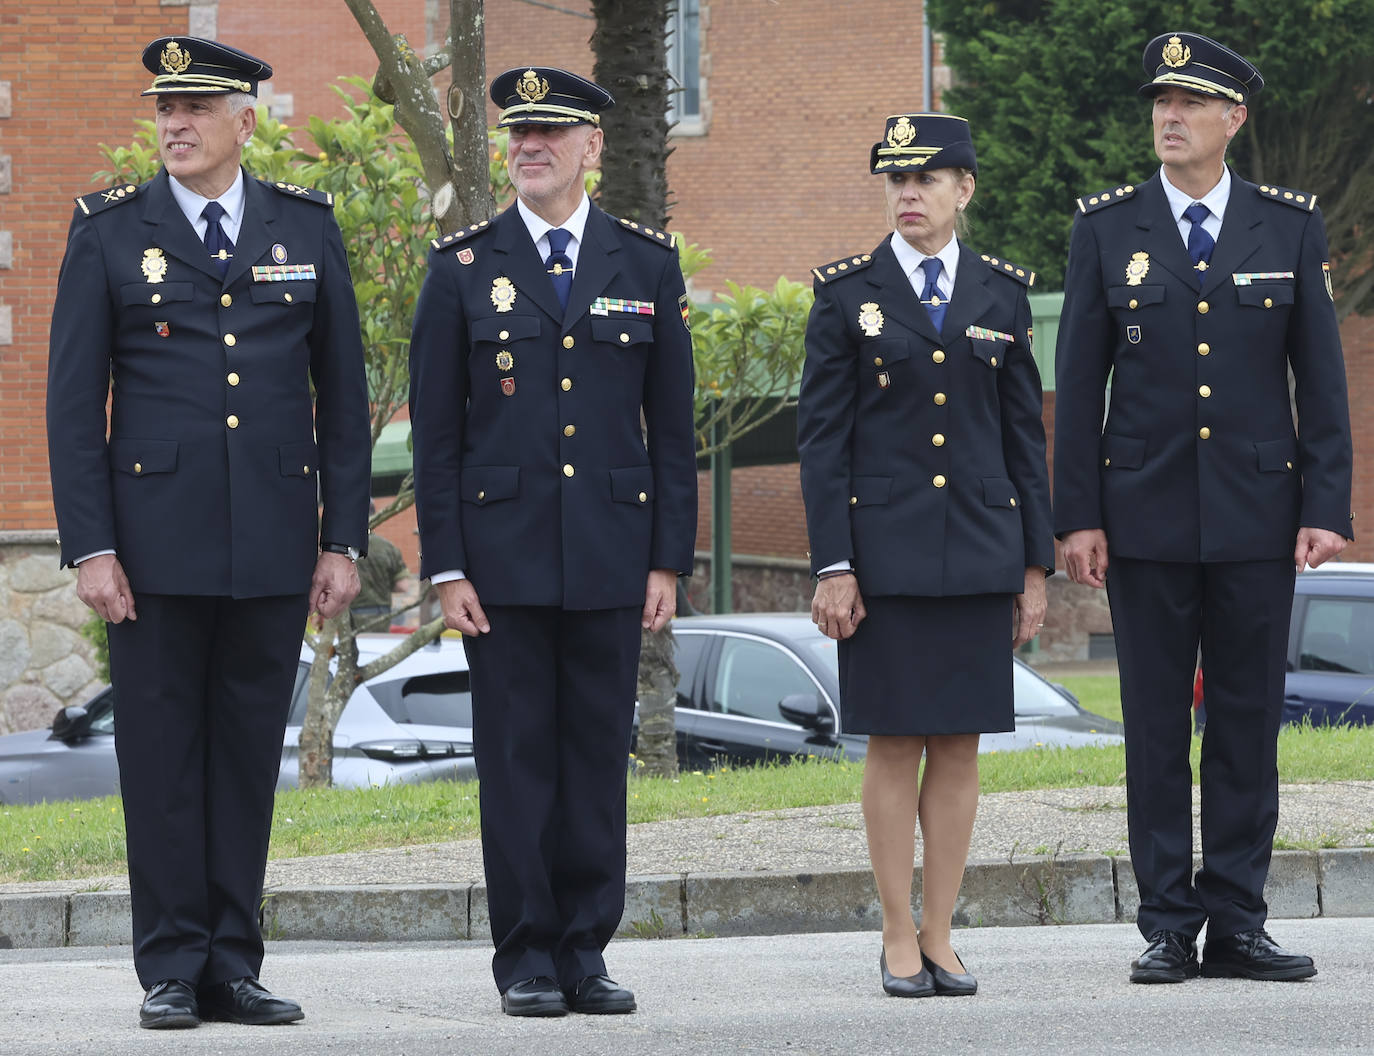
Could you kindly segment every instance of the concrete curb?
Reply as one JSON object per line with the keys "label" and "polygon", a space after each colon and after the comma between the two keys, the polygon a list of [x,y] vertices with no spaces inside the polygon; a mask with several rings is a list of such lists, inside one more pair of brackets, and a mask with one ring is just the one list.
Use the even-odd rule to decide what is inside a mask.
{"label": "concrete curb", "polygon": [[[620,933],[623,937],[737,936],[878,929],[882,918],[870,870],[853,868],[821,873],[769,872],[643,876],[630,879]],[[421,941],[487,938],[486,887],[477,883],[306,886],[268,891],[262,904],[263,935],[278,940]],[[1127,858],[1096,855],[1055,855],[968,865],[954,922],[967,927],[1112,923],[1133,920],[1139,902],[1134,876]],[[1374,916],[1374,848],[1275,852],[1266,889],[1271,918]],[[0,895],[0,948],[122,945],[131,941],[128,891],[94,892]],[[913,890],[913,904],[919,908],[919,868]]]}

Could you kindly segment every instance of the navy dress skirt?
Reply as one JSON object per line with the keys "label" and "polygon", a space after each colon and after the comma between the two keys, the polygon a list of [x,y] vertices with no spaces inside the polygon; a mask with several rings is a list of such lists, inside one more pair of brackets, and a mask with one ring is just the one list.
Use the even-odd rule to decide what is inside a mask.
{"label": "navy dress skirt", "polygon": [[1014,730],[1012,635],[1013,631],[1013,596],[1008,594],[934,597],[890,596],[863,597],[867,615],[853,636],[837,643],[843,732],[889,735],[940,735],[1002,732]]}

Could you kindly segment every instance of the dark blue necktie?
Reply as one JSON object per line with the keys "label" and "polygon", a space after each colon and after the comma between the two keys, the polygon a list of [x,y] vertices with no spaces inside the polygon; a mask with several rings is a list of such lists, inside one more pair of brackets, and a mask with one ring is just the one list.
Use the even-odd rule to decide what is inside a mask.
{"label": "dark blue necktie", "polygon": [[233,254],[234,245],[221,226],[220,219],[227,213],[217,201],[208,201],[200,215],[207,221],[204,242],[206,247],[217,266],[222,277],[226,275],[230,260]]}
{"label": "dark blue necktie", "polygon": [[551,252],[545,262],[561,307],[566,312],[571,290],[573,275],[573,264],[566,252],[572,234],[563,228],[554,228],[547,233]]}
{"label": "dark blue necktie", "polygon": [[921,295],[921,299],[937,332],[941,330],[947,308],[947,300],[941,297],[937,285],[937,281],[942,266],[939,258],[931,257],[922,261],[921,266],[926,275],[926,283]]}
{"label": "dark blue necktie", "polygon": [[1205,205],[1195,202],[1183,210],[1183,216],[1192,224],[1187,239],[1187,250],[1193,262],[1195,270],[1200,273],[1206,271],[1215,245],[1215,240],[1203,227],[1203,221],[1211,212]]}

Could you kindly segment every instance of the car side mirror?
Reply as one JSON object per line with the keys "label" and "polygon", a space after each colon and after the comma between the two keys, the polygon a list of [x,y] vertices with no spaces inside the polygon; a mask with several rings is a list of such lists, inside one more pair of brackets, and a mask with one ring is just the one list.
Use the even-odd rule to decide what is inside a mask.
{"label": "car side mirror", "polygon": [[820,733],[833,733],[835,728],[834,718],[830,708],[818,692],[814,695],[802,694],[794,694],[784,697],[779,703],[779,711],[786,720],[807,729]]}
{"label": "car side mirror", "polygon": [[80,705],[71,705],[59,709],[52,723],[50,739],[71,742],[79,739],[87,735],[91,720],[87,709]]}

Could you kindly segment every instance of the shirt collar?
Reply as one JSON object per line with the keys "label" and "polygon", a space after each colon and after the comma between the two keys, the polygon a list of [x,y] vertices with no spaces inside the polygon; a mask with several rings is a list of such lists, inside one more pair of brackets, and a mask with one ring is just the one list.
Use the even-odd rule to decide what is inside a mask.
{"label": "shirt collar", "polygon": [[590,210],[590,199],[584,192],[581,201],[570,217],[560,225],[551,224],[528,208],[525,203],[517,198],[517,206],[519,213],[527,228],[533,241],[537,244],[556,226],[571,233],[573,245],[580,245],[582,240]]}
{"label": "shirt collar", "polygon": [[[895,256],[904,273],[909,279],[913,277],[926,257],[902,237],[899,232],[894,231],[890,241]],[[934,255],[942,262],[942,278],[947,278],[952,292],[956,274],[960,252],[957,237],[952,235],[947,244]],[[924,284],[924,272],[920,276],[920,282]]]}
{"label": "shirt collar", "polygon": [[1229,166],[1223,165],[1222,175],[1215,186],[1204,197],[1195,199],[1188,196],[1170,182],[1162,165],[1160,171],[1161,183],[1172,214],[1177,224],[1183,222],[1183,211],[1196,200],[1204,205],[1219,221],[1223,219],[1229,196],[1231,181]]}
{"label": "shirt collar", "polygon": [[[239,167],[234,181],[230,188],[216,199],[225,211],[225,216],[220,222],[236,228],[242,221],[245,196],[243,170]],[[200,220],[205,206],[210,200],[187,188],[174,177],[169,175],[169,185],[174,199],[193,226]]]}

